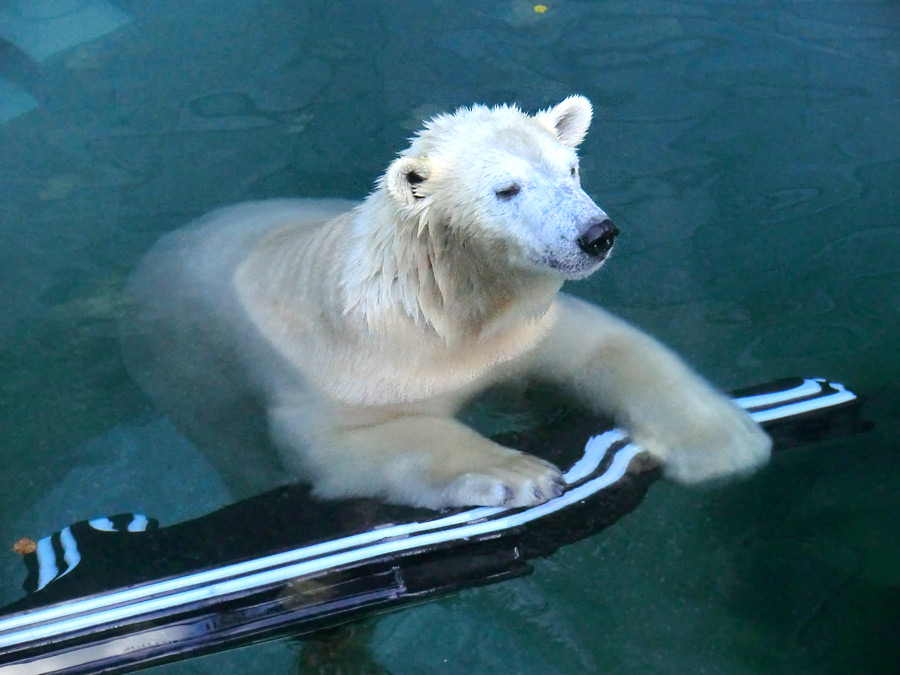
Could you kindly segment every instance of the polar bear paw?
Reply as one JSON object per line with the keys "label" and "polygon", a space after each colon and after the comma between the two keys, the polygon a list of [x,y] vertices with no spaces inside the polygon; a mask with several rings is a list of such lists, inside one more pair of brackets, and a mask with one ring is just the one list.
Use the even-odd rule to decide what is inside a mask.
{"label": "polar bear paw", "polygon": [[678,483],[688,485],[750,475],[768,462],[771,452],[772,440],[747,413],[729,401],[695,408],[693,414],[682,414],[681,423],[667,429],[660,429],[645,438],[636,434],[636,439],[653,455],[664,461],[664,475]]}
{"label": "polar bear paw", "polygon": [[530,455],[516,451],[504,449],[508,452],[498,457],[492,457],[490,462],[473,470],[462,472],[443,486],[441,500],[448,506],[489,506],[520,507],[533,506],[559,496],[564,492],[566,484],[559,469],[551,463]]}

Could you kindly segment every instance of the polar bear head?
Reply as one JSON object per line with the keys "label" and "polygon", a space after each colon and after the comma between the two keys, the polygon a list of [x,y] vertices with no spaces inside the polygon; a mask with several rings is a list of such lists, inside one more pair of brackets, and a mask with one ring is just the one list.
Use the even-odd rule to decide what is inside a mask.
{"label": "polar bear head", "polygon": [[493,263],[567,279],[583,278],[598,269],[609,253],[617,231],[605,213],[585,192],[580,184],[576,149],[584,138],[593,116],[590,102],[582,96],[571,96],[557,105],[531,116],[508,104],[492,108],[478,105],[433,118],[387,171],[381,182],[402,218],[412,219],[418,227],[459,241],[476,255],[480,253]]}

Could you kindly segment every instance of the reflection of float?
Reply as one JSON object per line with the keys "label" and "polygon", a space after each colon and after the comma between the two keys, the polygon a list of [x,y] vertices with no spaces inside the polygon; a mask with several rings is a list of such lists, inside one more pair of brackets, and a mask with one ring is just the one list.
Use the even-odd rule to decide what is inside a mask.
{"label": "reflection of float", "polygon": [[[513,509],[483,507],[441,512],[383,505],[370,500],[312,501],[305,486],[285,487],[233,505],[203,517],[164,528],[137,513],[79,522],[37,542],[36,550],[26,555],[28,595],[0,611],[0,670],[1,674],[49,672],[119,672],[279,636],[308,634],[356,618],[451,591],[530,573],[528,560],[598,532],[635,508],[660,472],[621,431],[613,429],[582,441],[598,428],[598,421],[567,418],[515,440],[515,446],[530,452],[550,446],[551,452],[537,452],[566,468],[567,490],[560,496],[536,507]],[[851,433],[861,428],[857,397],[840,385],[820,380],[784,380],[738,393],[737,401],[771,432],[777,449]]]}

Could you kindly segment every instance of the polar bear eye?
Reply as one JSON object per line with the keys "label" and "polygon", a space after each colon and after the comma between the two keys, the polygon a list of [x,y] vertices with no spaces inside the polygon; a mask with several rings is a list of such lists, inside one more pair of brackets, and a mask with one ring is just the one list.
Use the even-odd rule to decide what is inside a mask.
{"label": "polar bear eye", "polygon": [[514,183],[504,188],[499,190],[498,189],[495,193],[498,198],[504,201],[510,200],[514,197],[519,193],[521,189],[518,184]]}
{"label": "polar bear eye", "polygon": [[577,167],[574,165],[573,164],[570,168],[570,175],[573,177],[577,176]]}

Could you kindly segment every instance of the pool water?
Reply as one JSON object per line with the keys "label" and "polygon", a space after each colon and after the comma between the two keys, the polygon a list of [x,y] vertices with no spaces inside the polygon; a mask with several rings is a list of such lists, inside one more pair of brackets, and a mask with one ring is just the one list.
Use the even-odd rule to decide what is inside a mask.
{"label": "pool water", "polygon": [[[687,490],[660,481],[637,511],[602,533],[537,563],[533,576],[463,593],[383,617],[363,628],[366,666],[395,673],[897,673],[900,652],[900,240],[900,7],[890,0],[827,2],[575,2],[367,2],[60,0],[0,0],[0,363],[0,605],[18,598],[25,568],[8,547],[23,534],[37,538],[80,519],[138,509],[169,525],[228,504],[225,486],[201,454],[128,378],[118,346],[126,276],[155,239],[216,205],[275,196],[362,197],[424,118],[463,104],[517,102],[531,112],[579,92],[595,104],[594,126],[581,149],[582,183],[622,230],[613,258],[599,275],[569,287],[658,336],[726,390],[790,375],[829,377],[864,394],[872,432],[786,452],[750,480],[706,490]],[[161,674],[293,672],[303,649],[289,640],[157,668]]]}

